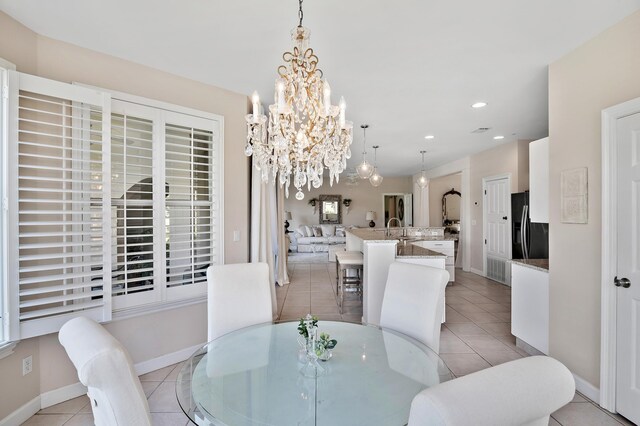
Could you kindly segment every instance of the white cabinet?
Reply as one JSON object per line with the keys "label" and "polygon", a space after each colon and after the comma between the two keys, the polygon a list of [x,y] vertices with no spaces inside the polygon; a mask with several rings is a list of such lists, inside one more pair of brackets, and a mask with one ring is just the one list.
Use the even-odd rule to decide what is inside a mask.
{"label": "white cabinet", "polygon": [[532,222],[541,223],[549,223],[549,137],[529,143],[529,181],[530,199],[529,203],[530,209],[529,215]]}
{"label": "white cabinet", "polygon": [[548,272],[512,263],[512,275],[511,279],[512,291],[512,322],[511,331],[513,335],[545,354],[549,353],[549,285]]}
{"label": "white cabinet", "polygon": [[445,269],[449,272],[450,276],[450,281],[455,281],[455,259],[454,255],[455,249],[455,240],[436,240],[432,241],[427,240],[423,241],[417,241],[412,244],[440,253],[444,254],[446,256],[445,263]]}

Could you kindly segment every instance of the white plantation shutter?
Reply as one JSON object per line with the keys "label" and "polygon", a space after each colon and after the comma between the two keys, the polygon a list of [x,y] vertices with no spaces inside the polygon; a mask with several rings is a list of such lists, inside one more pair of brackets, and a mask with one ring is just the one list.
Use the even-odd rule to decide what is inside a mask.
{"label": "white plantation shutter", "polygon": [[154,146],[158,146],[157,137],[157,112],[151,108],[124,102],[113,101],[111,144],[112,184],[111,189],[112,223],[112,256],[113,260],[112,281],[114,310],[160,301],[160,284],[157,278],[161,252],[154,246],[161,240],[158,234],[162,224],[156,199],[162,198],[162,188],[158,192],[154,180],[154,156],[161,156]]}
{"label": "white plantation shutter", "polygon": [[110,97],[106,93],[15,72],[10,72],[11,98],[10,131],[8,152],[10,193],[8,226],[10,231],[9,245],[9,293],[12,303],[11,339],[24,338],[57,331],[62,324],[72,317],[83,315],[102,321],[111,319],[111,268],[110,223],[111,209],[108,194],[110,183],[109,137],[110,131]]}
{"label": "white plantation shutter", "polygon": [[164,133],[165,149],[164,178],[168,188],[168,194],[165,200],[166,280],[167,297],[171,299],[200,294],[206,291],[206,270],[209,265],[219,263],[220,219],[220,208],[218,200],[220,196],[219,170],[220,144],[218,133],[217,122],[187,115],[171,113],[164,113],[165,121]]}

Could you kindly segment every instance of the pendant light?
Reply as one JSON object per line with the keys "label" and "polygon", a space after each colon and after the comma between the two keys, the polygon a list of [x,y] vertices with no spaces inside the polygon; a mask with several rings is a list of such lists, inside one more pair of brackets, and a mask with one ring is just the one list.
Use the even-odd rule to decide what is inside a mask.
{"label": "pendant light", "polygon": [[380,147],[378,145],[374,146],[373,145],[374,151],[374,164],[373,173],[369,179],[370,182],[373,187],[377,187],[381,185],[383,178],[378,172],[377,167],[377,149]]}
{"label": "pendant light", "polygon": [[420,152],[422,156],[422,169],[420,175],[416,180],[416,185],[417,183],[419,187],[423,189],[428,186],[428,180],[426,176],[424,162],[424,156],[426,152],[425,150],[421,150]]}
{"label": "pendant light", "polygon": [[363,179],[367,179],[372,176],[373,170],[371,164],[367,162],[366,157],[366,129],[369,127],[366,123],[360,126],[363,130],[363,161],[356,168],[358,175]]}

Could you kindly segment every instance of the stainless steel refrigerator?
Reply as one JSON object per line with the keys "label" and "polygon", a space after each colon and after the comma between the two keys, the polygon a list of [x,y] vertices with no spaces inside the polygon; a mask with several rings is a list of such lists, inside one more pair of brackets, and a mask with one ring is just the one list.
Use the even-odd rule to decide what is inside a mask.
{"label": "stainless steel refrigerator", "polygon": [[548,259],[548,223],[534,223],[530,221],[529,214],[529,191],[525,192],[512,194],[511,201],[512,231],[512,259]]}

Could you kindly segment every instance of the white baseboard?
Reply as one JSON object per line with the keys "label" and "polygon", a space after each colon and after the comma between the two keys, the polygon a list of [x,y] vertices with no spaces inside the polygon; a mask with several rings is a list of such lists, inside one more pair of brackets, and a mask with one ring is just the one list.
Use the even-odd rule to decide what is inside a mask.
{"label": "white baseboard", "polygon": [[483,271],[474,268],[470,268],[469,271],[477,275],[479,275],[483,277],[485,276]]}
{"label": "white baseboard", "polygon": [[41,408],[46,408],[71,399],[87,394],[87,388],[79,382],[76,383],[46,392],[40,395],[41,401]]}
{"label": "white baseboard", "polygon": [[[0,426],[18,426],[27,420],[41,409],[84,395],[87,391],[86,387],[79,382],[46,392],[36,397],[13,412],[8,416],[0,420]],[[140,375],[166,367],[183,361],[187,359],[198,349],[204,345],[204,343],[182,349],[178,351],[145,361],[140,362],[134,365],[135,372]]]}
{"label": "white baseboard", "polygon": [[590,383],[580,377],[574,373],[572,373],[574,377],[576,384],[576,389],[581,393],[599,405],[600,399],[600,390],[596,387]]}
{"label": "white baseboard", "polygon": [[175,352],[163,355],[159,357],[137,363],[134,366],[136,374],[141,375],[181,362],[187,359],[198,349],[205,345],[205,343],[201,343]]}
{"label": "white baseboard", "polygon": [[37,396],[13,412],[8,416],[0,420],[0,426],[18,426],[26,421],[40,410],[41,406],[41,397]]}

